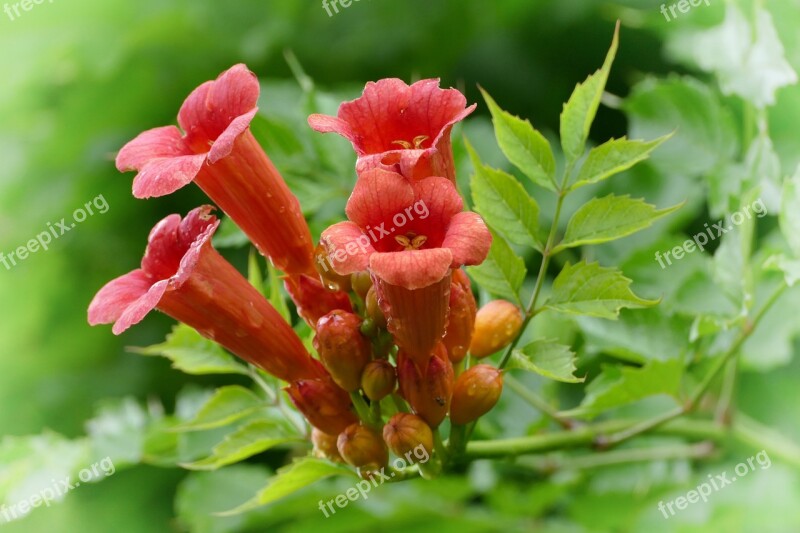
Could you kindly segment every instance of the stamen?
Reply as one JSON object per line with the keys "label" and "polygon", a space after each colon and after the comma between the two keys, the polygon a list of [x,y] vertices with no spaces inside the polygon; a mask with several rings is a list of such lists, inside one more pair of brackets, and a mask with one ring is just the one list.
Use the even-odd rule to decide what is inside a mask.
{"label": "stamen", "polygon": [[419,135],[413,139],[413,144],[416,149],[420,149],[422,145],[425,141],[429,139],[429,136],[425,135]]}
{"label": "stamen", "polygon": [[401,140],[396,140],[391,143],[392,144],[397,144],[401,146],[405,149],[411,149],[413,148],[412,144],[407,141]]}
{"label": "stamen", "polygon": [[427,236],[421,235],[418,236],[413,233],[409,233],[408,236],[404,235],[399,235],[395,236],[395,241],[403,247],[405,251],[418,250],[424,245],[427,240]]}

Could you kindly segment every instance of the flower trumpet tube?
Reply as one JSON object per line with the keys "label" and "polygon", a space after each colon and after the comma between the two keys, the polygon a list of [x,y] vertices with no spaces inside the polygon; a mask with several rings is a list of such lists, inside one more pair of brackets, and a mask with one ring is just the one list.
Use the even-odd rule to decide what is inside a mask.
{"label": "flower trumpet tube", "polygon": [[463,202],[455,187],[446,178],[428,177],[412,183],[397,173],[375,168],[361,175],[347,204],[346,211],[349,221],[335,224],[324,231],[321,237],[332,266],[339,274],[350,274],[368,269],[371,274],[380,306],[387,319],[387,327],[399,346],[421,365],[445,334],[449,305],[450,272],[464,265],[477,265],[486,258],[491,244],[491,234],[479,215],[463,210]]}
{"label": "flower trumpet tube", "polygon": [[476,318],[477,306],[471,287],[470,280],[464,271],[456,268],[453,272],[449,300],[449,320],[444,341],[450,360],[455,364],[463,360],[469,350]]}
{"label": "flower trumpet tube", "polygon": [[297,199],[291,192],[280,174],[250,131],[249,126],[257,111],[256,106],[260,90],[256,76],[240,63],[220,75],[216,80],[204,83],[192,92],[182,105],[178,117],[178,122],[184,133],[173,125],[145,131],[122,148],[116,159],[117,168],[122,172],[133,170],[139,171],[133,182],[133,195],[138,198],[158,197],[169,194],[194,181],[248,236],[263,255],[269,256],[276,267],[290,274],[313,273],[313,246],[310,232]]}
{"label": "flower trumpet tube", "polygon": [[287,292],[296,306],[298,313],[308,324],[312,329],[316,329],[317,322],[324,316],[332,311],[337,310],[352,312],[352,306],[348,294],[342,291],[332,291],[326,288],[320,279],[304,274],[289,276],[283,282]]}
{"label": "flower trumpet tube", "polygon": [[292,383],[285,389],[293,403],[309,422],[312,426],[329,435],[337,435],[359,420],[353,410],[349,395],[335,384],[330,378],[326,377],[322,379],[299,380]]}
{"label": "flower trumpet tube", "polygon": [[419,365],[402,351],[398,353],[398,363],[397,370],[400,393],[408,402],[417,414],[433,428],[437,428],[446,416],[450,408],[454,382],[454,370],[445,352],[443,345],[439,344],[434,352],[428,358],[426,363]]}
{"label": "flower trumpet tube", "polygon": [[341,104],[336,117],[316,114],[309,117],[309,125],[317,131],[324,133],[335,132],[349,140],[357,154],[357,170],[359,174],[376,167],[398,171],[408,179],[419,179],[435,175],[444,176],[455,184],[455,168],[451,143],[451,131],[454,125],[466,118],[477,106],[467,106],[465,96],[455,89],[440,89],[438,79],[429,79],[418,81],[410,86],[398,79],[384,79],[367,84],[360,98]]}
{"label": "flower trumpet tube", "polygon": [[170,215],[157,224],[151,232],[141,267],[110,282],[99,291],[89,306],[88,320],[91,325],[114,323],[113,332],[118,335],[140,321],[155,308],[194,328],[205,337],[215,341],[243,359],[286,381],[325,377],[326,373],[322,365],[311,357],[294,331],[264,297],[226,260],[211,247],[211,239],[220,222],[211,213],[213,207],[203,206],[192,211],[183,219],[178,215]]}

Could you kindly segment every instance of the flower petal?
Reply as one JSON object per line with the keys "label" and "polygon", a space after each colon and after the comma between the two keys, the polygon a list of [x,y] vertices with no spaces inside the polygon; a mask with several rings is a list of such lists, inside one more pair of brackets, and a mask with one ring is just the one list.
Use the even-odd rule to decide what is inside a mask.
{"label": "flower petal", "polygon": [[111,331],[117,336],[132,326],[142,321],[148,313],[158,305],[167,289],[169,284],[169,280],[162,280],[151,286],[147,292],[129,305],[115,323]]}
{"label": "flower petal", "polygon": [[[374,169],[360,175],[346,208],[347,217],[365,231],[374,228],[379,228],[383,223],[385,231],[390,231],[394,226],[392,220],[394,216],[412,206],[414,201],[414,192],[408,181],[399,174],[381,169]],[[379,240],[376,249],[381,249]]]}
{"label": "flower petal", "polygon": [[332,132],[337,133],[351,142],[356,152],[360,155],[358,144],[358,137],[347,122],[337,117],[319,114],[313,114],[308,117],[308,123],[311,128],[320,133],[328,133]]}
{"label": "flower petal", "polygon": [[187,135],[187,139],[192,146],[202,146],[214,141],[229,127],[236,118],[249,113],[255,108],[258,100],[260,89],[257,77],[242,64],[238,64],[223,73],[214,81],[205,82],[192,92],[181,107],[178,117],[178,122]]}
{"label": "flower petal", "polygon": [[424,221],[426,225],[446,227],[454,216],[463,210],[463,201],[454,184],[444,177],[428,177],[414,183],[415,201],[423,201],[430,213],[430,217]]}
{"label": "flower petal", "polygon": [[482,263],[486,258],[490,249],[492,240],[491,234],[483,220],[476,212],[461,212],[454,216],[450,222],[442,247],[450,249],[453,257],[452,268],[457,268],[463,265],[476,265]]}
{"label": "flower petal", "polygon": [[140,268],[113,280],[106,284],[97,294],[89,305],[88,314],[88,321],[90,325],[106,324],[113,323],[118,320],[128,306],[147,293],[152,283],[151,278]]}
{"label": "flower petal", "polygon": [[347,275],[364,270],[369,266],[369,256],[375,252],[368,236],[364,234],[354,222],[341,222],[331,226],[322,232],[321,241],[326,250],[331,265],[336,272],[341,275]]}
{"label": "flower petal", "polygon": [[234,119],[221,135],[214,142],[208,154],[208,159],[209,163],[214,164],[220,159],[229,155],[233,149],[234,144],[236,140],[250,125],[259,108],[253,108],[252,110]]}
{"label": "flower petal", "polygon": [[432,248],[434,249],[413,250],[384,253],[375,253],[370,258],[370,270],[377,276],[389,284],[396,285],[411,290],[421,289],[441,280],[448,274],[453,259],[451,251],[445,248]]}
{"label": "flower petal", "polygon": [[174,126],[167,126],[151,129],[143,132],[124,146],[119,152],[116,158],[117,169],[121,172],[133,170],[140,170],[146,165],[154,160],[179,157],[186,155],[194,155],[184,141],[178,128]]}
{"label": "flower petal", "polygon": [[192,182],[202,168],[206,160],[206,154],[183,156],[168,158],[154,159],[143,166],[135,178],[133,184],[133,196],[140,199],[164,196],[172,193]]}

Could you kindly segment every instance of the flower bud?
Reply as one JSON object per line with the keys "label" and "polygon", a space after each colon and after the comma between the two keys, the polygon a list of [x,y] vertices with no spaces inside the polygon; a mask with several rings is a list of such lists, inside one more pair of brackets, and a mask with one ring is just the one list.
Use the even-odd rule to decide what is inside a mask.
{"label": "flower bud", "polygon": [[503,384],[502,372],[494,367],[484,364],[479,364],[469,369],[460,375],[456,381],[453,392],[450,414],[452,423],[462,425],[476,420],[494,407],[501,395]]}
{"label": "flower bud", "polygon": [[405,459],[410,463],[416,462],[420,459],[415,452],[420,446],[426,451],[426,456],[430,457],[434,447],[432,430],[422,418],[416,415],[404,413],[398,413],[392,417],[384,427],[383,432],[383,438],[390,450],[397,456]]}
{"label": "flower bud", "polygon": [[353,291],[364,301],[369,290],[372,286],[372,282],[370,274],[366,271],[360,271],[362,272],[357,272],[351,275],[351,286]]}
{"label": "flower bud", "polygon": [[377,326],[383,329],[387,329],[387,320],[379,305],[376,291],[374,286],[368,290],[366,297],[366,312],[368,317],[372,319]]}
{"label": "flower bud", "polygon": [[314,341],[314,345],[324,365],[330,373],[334,381],[341,387],[347,391],[355,391],[360,387],[362,371],[371,358],[371,346],[369,342],[360,332],[361,320],[357,315],[339,310],[334,310],[321,318],[317,324],[317,331]]}
{"label": "flower bud", "polygon": [[394,366],[388,361],[383,359],[379,359],[369,362],[365,368],[361,378],[361,387],[368,398],[372,401],[379,401],[394,391],[396,384],[396,372]]}
{"label": "flower bud", "polygon": [[323,286],[330,291],[336,291],[349,292],[351,288],[350,276],[344,276],[336,273],[331,266],[329,258],[324,246],[320,243],[315,249],[315,267],[319,275]]}
{"label": "flower bud", "polygon": [[312,428],[311,439],[314,446],[313,453],[314,457],[325,458],[338,462],[344,462],[338,451],[337,444],[337,436],[327,434],[316,428]]}
{"label": "flower bud", "polygon": [[351,407],[351,401],[348,394],[327,378],[321,379],[299,380],[292,383],[285,389],[294,404],[303,414],[311,425],[322,431],[331,435],[337,435],[348,426],[358,420]]}
{"label": "flower bud", "polygon": [[502,300],[496,300],[490,302],[480,309],[476,316],[474,331],[470,347],[470,353],[477,358],[482,358],[494,353],[510,344],[517,336],[523,324],[523,318],[519,309],[512,303]]}
{"label": "flower bud", "polygon": [[402,351],[398,353],[398,363],[397,372],[401,395],[407,400],[417,414],[421,417],[433,428],[437,427],[443,420],[449,410],[454,379],[454,371],[441,342],[434,353],[423,366],[418,367],[414,360]]}
{"label": "flower bud", "polygon": [[449,320],[445,336],[443,340],[447,349],[450,360],[455,364],[463,360],[469,350],[476,318],[477,307],[468,276],[463,270],[458,269],[453,271],[449,300]]}
{"label": "flower bud", "polygon": [[361,469],[370,470],[376,470],[387,464],[388,460],[388,453],[382,438],[371,429],[359,423],[354,423],[339,434],[337,441],[338,451],[348,464]]}

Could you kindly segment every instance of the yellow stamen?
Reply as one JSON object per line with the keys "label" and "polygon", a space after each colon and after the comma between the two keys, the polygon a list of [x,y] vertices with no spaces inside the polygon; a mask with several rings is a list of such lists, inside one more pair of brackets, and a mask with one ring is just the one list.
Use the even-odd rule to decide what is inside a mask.
{"label": "yellow stamen", "polygon": [[427,236],[421,235],[417,236],[412,233],[408,236],[404,235],[399,235],[395,236],[395,241],[403,247],[405,251],[418,250],[424,245],[427,240]]}

